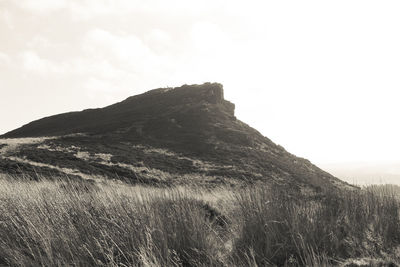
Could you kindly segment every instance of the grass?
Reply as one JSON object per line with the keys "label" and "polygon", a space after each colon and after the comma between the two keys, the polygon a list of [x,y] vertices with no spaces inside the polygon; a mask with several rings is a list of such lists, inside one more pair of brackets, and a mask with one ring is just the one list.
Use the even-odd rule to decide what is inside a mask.
{"label": "grass", "polygon": [[132,186],[114,182],[103,182],[93,183],[61,180],[47,181],[30,181],[4,176],[0,178],[0,265],[39,266],[329,266],[360,258],[383,259],[388,263],[399,263],[394,252],[400,243],[399,203],[394,192],[375,188],[356,191],[326,192],[314,197],[296,197],[278,188],[255,187],[238,189],[219,188],[213,189],[177,187],[163,189],[139,186]]}
{"label": "grass", "polygon": [[350,191],[325,193],[321,199],[294,199],[288,196],[282,191],[263,188],[245,190],[237,194],[241,212],[242,226],[241,234],[235,243],[234,255],[239,255],[238,260],[244,259],[250,255],[257,265],[262,266],[270,264],[275,264],[281,266],[290,262],[304,266],[309,266],[311,262],[323,262],[328,260],[332,265],[335,261],[355,257],[376,256],[381,255],[387,249],[394,248],[400,243],[399,202],[391,195],[380,196],[369,191]]}

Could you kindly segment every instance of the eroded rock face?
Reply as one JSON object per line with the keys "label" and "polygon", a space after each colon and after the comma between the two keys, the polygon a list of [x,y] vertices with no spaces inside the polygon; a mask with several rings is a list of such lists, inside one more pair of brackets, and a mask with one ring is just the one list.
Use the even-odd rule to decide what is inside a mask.
{"label": "eroded rock face", "polygon": [[202,88],[204,88],[204,94],[206,95],[205,99],[211,103],[214,104],[219,105],[221,109],[222,109],[227,113],[233,117],[234,117],[235,105],[232,103],[224,99],[224,92],[222,84],[216,83],[209,83],[202,85]]}
{"label": "eroded rock face", "polygon": [[[161,97],[164,99],[160,101],[162,101],[163,105],[172,107],[184,104],[198,104],[204,102],[210,104],[215,105],[221,108],[232,116],[234,116],[234,112],[235,106],[234,104],[224,99],[224,92],[223,85],[218,83],[206,83],[201,85],[184,85],[180,87],[168,89],[163,88],[161,89],[156,89],[148,92],[143,95],[154,98],[155,102],[161,102],[155,99]],[[134,96],[132,100],[135,98]]]}
{"label": "eroded rock face", "polygon": [[209,102],[215,104],[219,104],[223,102],[224,100],[224,96],[223,87],[221,84],[215,83],[213,84],[204,84],[202,88],[203,88],[205,97]]}

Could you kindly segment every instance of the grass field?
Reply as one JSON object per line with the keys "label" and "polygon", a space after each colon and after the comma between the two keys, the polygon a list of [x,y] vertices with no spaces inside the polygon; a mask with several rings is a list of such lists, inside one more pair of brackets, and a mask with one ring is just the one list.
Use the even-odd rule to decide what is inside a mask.
{"label": "grass field", "polygon": [[275,188],[253,187],[237,189],[220,188],[212,189],[182,187],[160,188],[127,185],[115,182],[61,181],[30,181],[4,175],[0,177],[0,265],[23,266],[322,266],[395,266],[399,261],[400,229],[398,193],[390,187],[374,188],[350,191],[326,192],[310,197],[296,197],[286,191]]}

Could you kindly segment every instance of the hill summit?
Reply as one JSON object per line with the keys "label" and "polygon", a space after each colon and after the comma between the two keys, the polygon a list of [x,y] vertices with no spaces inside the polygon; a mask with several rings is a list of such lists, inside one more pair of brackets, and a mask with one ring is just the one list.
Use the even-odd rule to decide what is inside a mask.
{"label": "hill summit", "polygon": [[[224,99],[222,85],[217,83],[209,83],[202,85],[187,85],[177,88],[163,88],[152,90],[140,95],[130,97],[122,102],[103,108],[97,109],[90,109],[79,112],[72,112],[44,118],[30,123],[16,130],[6,133],[3,137],[9,138],[22,137],[51,136],[56,136],[74,133],[84,133],[101,134],[113,132],[123,133],[131,137],[134,135],[155,135],[164,134],[165,130],[173,131],[173,128],[184,128],[184,130],[191,130],[191,126],[195,126],[213,116],[209,113],[214,111],[214,115],[225,115],[230,117],[234,117],[234,105]],[[161,132],[158,132],[157,125]]]}
{"label": "hill summit", "polygon": [[175,184],[190,183],[211,185],[223,183],[233,185],[247,183],[264,182],[276,185],[285,185],[298,189],[319,189],[323,187],[340,187],[348,185],[317,167],[307,160],[294,156],[234,116],[235,105],[224,99],[223,85],[216,83],[206,83],[201,85],[185,85],[175,88],[163,88],[152,90],[142,94],[130,97],[123,101],[103,108],[66,113],[40,119],[3,135],[1,138],[14,138],[41,137],[40,141],[30,143],[25,142],[14,149],[2,148],[2,163],[0,171],[11,171],[14,162],[42,170],[52,170],[82,177],[91,176],[111,177],[131,182],[159,184]]}

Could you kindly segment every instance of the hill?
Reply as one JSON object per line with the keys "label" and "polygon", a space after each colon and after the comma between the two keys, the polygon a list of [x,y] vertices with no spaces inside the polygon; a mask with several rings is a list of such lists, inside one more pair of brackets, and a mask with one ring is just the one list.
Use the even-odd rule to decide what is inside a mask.
{"label": "hill", "polygon": [[[288,153],[283,147],[277,145],[254,129],[237,119],[234,114],[235,105],[224,99],[223,85],[216,83],[206,83],[201,85],[186,85],[176,88],[163,88],[152,90],[140,95],[130,97],[123,101],[106,107],[56,115],[38,120],[0,136],[2,140],[0,172],[18,173],[21,166],[27,170],[33,168],[33,173],[47,173],[53,171],[83,178],[94,177],[109,177],[134,183],[168,184],[204,184],[210,186],[217,184],[239,185],[245,183],[265,182],[272,185],[288,186],[297,190],[319,189],[329,187],[349,187],[349,185],[322,170],[307,160]],[[31,142],[22,141],[29,137]]]}

